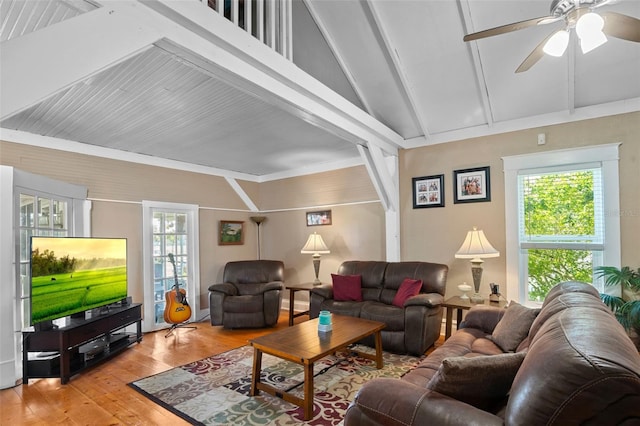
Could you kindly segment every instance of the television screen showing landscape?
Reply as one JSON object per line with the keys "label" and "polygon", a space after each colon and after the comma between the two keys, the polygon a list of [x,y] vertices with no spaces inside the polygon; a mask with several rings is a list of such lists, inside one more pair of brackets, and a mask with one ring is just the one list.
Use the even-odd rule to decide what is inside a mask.
{"label": "television screen showing landscape", "polygon": [[127,288],[126,239],[112,238],[79,238],[31,237],[31,324],[63,317],[120,301],[127,296]]}

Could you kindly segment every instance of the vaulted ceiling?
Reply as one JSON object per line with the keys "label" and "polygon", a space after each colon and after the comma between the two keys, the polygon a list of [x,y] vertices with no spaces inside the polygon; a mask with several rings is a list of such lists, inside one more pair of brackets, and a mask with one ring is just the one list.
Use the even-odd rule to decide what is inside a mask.
{"label": "vaulted ceiling", "polygon": [[[208,7],[205,1],[52,0],[47,2],[1,0],[0,124],[3,138],[124,159],[185,168],[260,181],[362,163],[363,149],[375,147],[383,155],[394,155],[398,150],[472,137],[640,110],[640,44],[611,37],[605,45],[584,55],[573,38],[563,58],[545,56],[527,72],[515,74],[515,69],[544,37],[563,26],[562,21],[467,43],[461,39],[468,33],[549,14],[550,2],[537,0],[292,0],[293,62],[276,53]],[[598,8],[640,18],[640,1],[619,0]]]}

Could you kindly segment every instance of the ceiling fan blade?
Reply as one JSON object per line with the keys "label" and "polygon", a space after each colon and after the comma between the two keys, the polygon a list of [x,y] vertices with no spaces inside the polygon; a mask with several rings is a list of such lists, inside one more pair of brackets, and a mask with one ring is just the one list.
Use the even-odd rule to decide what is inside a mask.
{"label": "ceiling fan blade", "polygon": [[614,12],[603,12],[599,14],[603,17],[605,23],[602,31],[607,35],[626,40],[636,42],[640,42],[640,19],[635,18],[630,16]]}
{"label": "ceiling fan blade", "polygon": [[545,17],[541,17],[518,22],[505,25],[466,35],[463,37],[463,41],[467,42],[493,36],[515,31],[530,27],[532,26],[548,24],[562,19],[562,17],[546,16]]}
{"label": "ceiling fan blade", "polygon": [[524,72],[528,70],[540,60],[544,55],[543,49],[546,43],[555,33],[554,31],[541,41],[520,65],[516,70],[515,73],[519,73]]}

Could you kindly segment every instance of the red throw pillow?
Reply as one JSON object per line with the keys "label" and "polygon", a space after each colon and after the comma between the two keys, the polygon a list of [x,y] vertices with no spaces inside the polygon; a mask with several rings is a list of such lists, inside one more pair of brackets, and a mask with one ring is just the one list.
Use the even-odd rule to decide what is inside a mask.
{"label": "red throw pillow", "polygon": [[423,283],[422,280],[417,280],[405,278],[401,284],[392,302],[392,304],[399,307],[403,307],[406,300],[411,297],[419,294],[421,288]]}
{"label": "red throw pillow", "polygon": [[332,278],[334,299],[336,301],[362,301],[361,275],[341,275],[331,274]]}

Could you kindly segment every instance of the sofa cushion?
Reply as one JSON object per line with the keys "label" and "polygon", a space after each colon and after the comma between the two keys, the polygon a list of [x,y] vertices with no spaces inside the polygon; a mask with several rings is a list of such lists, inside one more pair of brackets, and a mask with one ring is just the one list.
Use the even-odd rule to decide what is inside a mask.
{"label": "sofa cushion", "polygon": [[392,302],[392,304],[399,307],[403,307],[406,300],[411,297],[419,294],[421,288],[423,283],[422,280],[418,280],[407,278],[405,278],[401,284]]}
{"label": "sofa cushion", "polygon": [[511,300],[503,316],[494,329],[490,337],[492,341],[498,345],[504,352],[513,352],[518,346],[529,334],[529,330],[539,311],[538,309],[531,309]]}
{"label": "sofa cushion", "polygon": [[362,304],[362,309],[360,313],[360,318],[376,321],[384,322],[386,325],[383,331],[385,332],[394,331],[405,331],[405,313],[404,309],[378,302],[366,302]]}
{"label": "sofa cushion", "polygon": [[525,352],[518,353],[507,353],[495,355],[486,355],[469,354],[469,356],[444,358],[442,364],[427,385],[427,388],[485,410],[489,410],[504,400],[510,390],[513,380],[525,357]]}
{"label": "sofa cushion", "polygon": [[362,301],[362,296],[361,275],[343,275],[331,274],[332,278],[334,300],[339,301]]}

